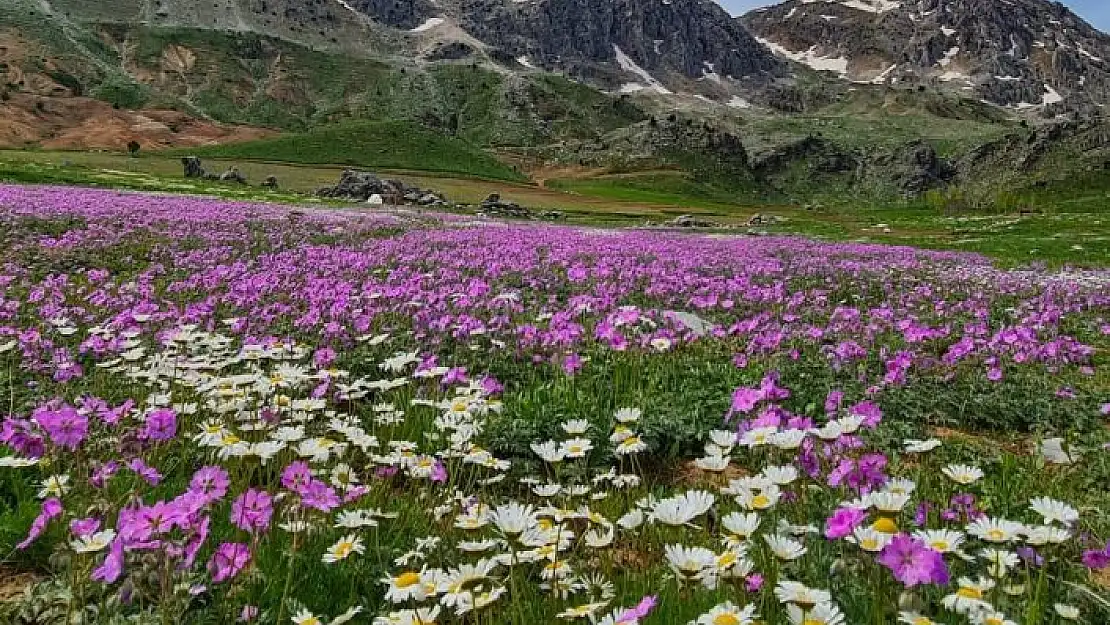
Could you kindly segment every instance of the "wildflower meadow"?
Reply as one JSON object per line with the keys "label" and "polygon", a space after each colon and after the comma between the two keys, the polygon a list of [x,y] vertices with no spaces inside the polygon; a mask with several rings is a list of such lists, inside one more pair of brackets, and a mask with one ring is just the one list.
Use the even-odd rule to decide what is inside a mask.
{"label": "wildflower meadow", "polygon": [[8,624],[374,624],[873,625],[1110,623],[1110,361],[1110,271],[1004,267],[978,255],[792,238],[519,224],[419,212],[294,207],[56,187],[0,186],[0,578],[26,580],[0,603],[0,622]]}

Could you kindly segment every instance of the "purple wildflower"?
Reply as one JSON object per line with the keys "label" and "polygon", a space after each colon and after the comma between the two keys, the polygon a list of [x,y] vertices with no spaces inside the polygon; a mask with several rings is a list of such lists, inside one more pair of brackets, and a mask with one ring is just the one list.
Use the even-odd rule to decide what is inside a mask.
{"label": "purple wildflower", "polygon": [[232,506],[231,517],[231,522],[242,530],[253,533],[257,531],[263,532],[268,529],[273,511],[272,498],[267,491],[252,488],[246,491],[236,498]]}
{"label": "purple wildflower", "polygon": [[147,440],[159,442],[167,441],[172,439],[176,436],[177,430],[177,425],[176,412],[171,409],[160,409],[151,412],[147,416],[139,436],[143,440]]}
{"label": "purple wildflower", "polygon": [[897,580],[909,588],[922,584],[946,585],[949,581],[949,571],[941,553],[929,548],[924,542],[904,534],[897,534],[882,551],[876,560],[891,570]]}
{"label": "purple wildflower", "polygon": [[838,509],[826,520],[825,529],[825,537],[833,540],[843,538],[851,534],[863,521],[866,517],[866,512],[855,508],[843,507]]}
{"label": "purple wildflower", "polygon": [[208,568],[212,575],[212,582],[220,583],[236,576],[248,563],[251,557],[250,551],[247,545],[239,543],[222,543],[217,549],[208,564]]}
{"label": "purple wildflower", "polygon": [[24,550],[42,534],[51,520],[61,515],[63,511],[63,507],[61,501],[57,498],[52,497],[44,501],[40,513],[33,521],[26,538],[21,542],[16,545],[17,549]]}
{"label": "purple wildflower", "polygon": [[34,411],[32,417],[35,421],[48,435],[52,443],[60,447],[71,450],[76,450],[87,436],[89,424],[87,417],[77,412],[75,408],[66,404],[56,407],[49,405],[40,407]]}
{"label": "purple wildflower", "polygon": [[226,495],[229,485],[229,477],[227,471],[217,466],[206,466],[197,470],[190,481],[189,490],[198,495],[207,503],[212,503],[221,499]]}

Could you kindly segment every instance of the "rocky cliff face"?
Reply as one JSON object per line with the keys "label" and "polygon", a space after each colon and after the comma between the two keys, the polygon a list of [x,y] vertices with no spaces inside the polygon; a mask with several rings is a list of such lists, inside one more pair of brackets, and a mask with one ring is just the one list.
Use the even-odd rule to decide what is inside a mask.
{"label": "rocky cliff face", "polygon": [[460,0],[458,8],[462,26],[476,38],[542,68],[565,70],[586,75],[610,76],[621,81],[625,89],[679,89],[685,80],[705,80],[721,83],[731,80],[761,81],[781,73],[784,66],[712,0],[551,0],[518,2],[511,0]]}
{"label": "rocky cliff face", "polygon": [[882,84],[937,84],[1002,105],[1021,109],[1043,107],[1052,113],[1067,105],[1081,107],[1110,101],[1110,37],[1089,25],[1060,3],[1035,0],[790,0],[770,8],[754,10],[740,19],[754,35],[782,56],[824,71],[830,71],[852,81]]}
{"label": "rocky cliff face", "polygon": [[785,72],[787,65],[759,43],[714,0],[204,0],[42,0],[42,6],[76,20],[125,23],[248,32],[290,40],[303,45],[367,52],[381,56],[435,59],[483,56],[520,70],[537,69],[556,70],[612,90],[682,91],[723,97],[749,92]]}

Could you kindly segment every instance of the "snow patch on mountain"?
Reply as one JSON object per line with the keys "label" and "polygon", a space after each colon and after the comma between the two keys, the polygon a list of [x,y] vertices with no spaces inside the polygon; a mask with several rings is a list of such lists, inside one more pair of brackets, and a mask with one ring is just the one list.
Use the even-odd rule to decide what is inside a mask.
{"label": "snow patch on mountain", "polygon": [[441,25],[445,22],[445,19],[441,17],[433,17],[427,19],[425,22],[412,29],[411,32],[418,33],[427,31]]}
{"label": "snow patch on mountain", "polygon": [[900,8],[903,2],[891,0],[802,0],[803,4],[825,3],[826,4],[837,4],[862,11],[879,14]]}
{"label": "snow patch on mountain", "polygon": [[[645,70],[637,64],[617,45],[613,43],[613,49],[619,66],[625,71],[637,75],[647,86],[637,83],[628,83],[621,87],[621,93],[629,93],[649,88],[661,94],[670,94],[671,92],[660,82],[653,77]],[[632,87],[632,91],[625,90]]]}
{"label": "snow patch on mountain", "polygon": [[756,37],[757,41],[768,47],[774,53],[810,67],[818,71],[828,71],[836,73],[843,77],[847,75],[849,60],[844,57],[838,57],[824,56],[817,53],[817,45],[803,52],[797,52],[789,50],[777,43],[763,38]]}

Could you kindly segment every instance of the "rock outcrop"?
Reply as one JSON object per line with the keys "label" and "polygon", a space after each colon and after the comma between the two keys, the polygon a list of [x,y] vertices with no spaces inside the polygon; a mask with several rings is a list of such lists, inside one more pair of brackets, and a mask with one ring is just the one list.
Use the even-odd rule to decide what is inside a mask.
{"label": "rock outcrop", "polygon": [[345,169],[342,174],[338,183],[334,186],[321,188],[316,191],[316,196],[366,202],[376,195],[384,204],[399,205],[408,204],[426,206],[440,206],[447,205],[446,200],[438,194],[409,185],[399,180],[383,179],[372,173],[350,169]]}

